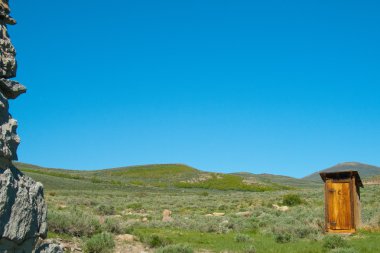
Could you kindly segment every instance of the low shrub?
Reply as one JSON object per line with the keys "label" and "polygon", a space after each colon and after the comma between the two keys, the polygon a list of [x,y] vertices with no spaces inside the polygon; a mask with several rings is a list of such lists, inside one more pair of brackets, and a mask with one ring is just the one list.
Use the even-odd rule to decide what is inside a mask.
{"label": "low shrub", "polygon": [[175,244],[173,245],[169,245],[161,248],[155,251],[157,253],[193,253],[194,251],[190,246],[181,244]]}
{"label": "low shrub", "polygon": [[314,228],[306,225],[302,226],[296,226],[294,229],[294,233],[297,238],[307,238],[311,236],[309,235],[316,235],[318,231]]}
{"label": "low shrub", "polygon": [[213,233],[224,234],[235,230],[243,225],[239,224],[233,219],[232,218],[228,221],[224,220],[226,219],[222,217],[198,217],[200,218],[195,218],[195,220],[184,220],[180,222],[176,222],[174,223],[182,227],[185,227],[190,230],[196,230],[200,232],[207,233]]}
{"label": "low shrub", "polygon": [[110,205],[101,205],[97,207],[97,213],[101,215],[113,215],[115,214],[115,210],[114,206]]}
{"label": "low shrub", "polygon": [[101,226],[97,218],[91,215],[80,210],[74,208],[74,209],[66,211],[62,211],[50,210],[48,214],[48,218],[49,230],[52,232],[60,234],[66,234],[79,237],[84,236],[90,236],[97,233],[101,232]]}
{"label": "low shrub", "polygon": [[228,206],[224,204],[223,204],[219,206],[218,207],[219,212],[220,211],[224,211],[228,209]]}
{"label": "low shrub", "polygon": [[252,240],[250,236],[245,234],[237,234],[234,239],[236,243],[237,242],[240,243],[244,242],[248,242]]}
{"label": "low shrub", "polygon": [[256,246],[251,245],[249,246],[245,249],[244,250],[243,252],[246,253],[256,253],[257,251],[255,247]]}
{"label": "low shrub", "polygon": [[380,213],[376,213],[378,214],[374,214],[369,223],[370,227],[377,229],[380,228]]}
{"label": "low shrub", "polygon": [[326,236],[323,240],[323,249],[325,250],[329,250],[341,248],[346,248],[348,247],[347,243],[341,236],[335,235],[328,235],[330,236]]}
{"label": "low shrub", "polygon": [[104,223],[103,226],[105,231],[116,234],[121,234],[125,233],[127,229],[125,227],[121,221],[119,219],[107,218]]}
{"label": "low shrub", "polygon": [[338,248],[334,249],[328,252],[331,253],[358,253],[358,251],[353,248]]}
{"label": "low shrub", "polygon": [[112,235],[106,232],[102,232],[104,233],[94,235],[94,236],[87,240],[84,245],[84,252],[87,253],[108,253],[112,252],[115,245]]}
{"label": "low shrub", "polygon": [[140,203],[130,203],[132,204],[128,204],[127,207],[128,208],[136,210],[141,209],[142,209],[142,204]]}
{"label": "low shrub", "polygon": [[199,195],[205,197],[209,196],[209,193],[205,191],[204,191],[200,193],[199,194]]}
{"label": "low shrub", "polygon": [[168,244],[169,246],[170,242],[169,240],[158,235],[152,234],[154,235],[151,235],[145,240],[148,244],[149,246],[154,248],[167,246]]}
{"label": "low shrub", "polygon": [[288,243],[292,241],[292,235],[289,233],[288,233],[284,232],[286,233],[281,233],[275,234],[275,241],[278,243]]}
{"label": "low shrub", "polygon": [[303,202],[301,198],[298,194],[288,194],[283,196],[282,204],[288,206],[294,206],[302,204]]}
{"label": "low shrub", "polygon": [[102,180],[98,178],[95,176],[94,175],[91,179],[91,182],[95,184],[103,183],[102,182]]}

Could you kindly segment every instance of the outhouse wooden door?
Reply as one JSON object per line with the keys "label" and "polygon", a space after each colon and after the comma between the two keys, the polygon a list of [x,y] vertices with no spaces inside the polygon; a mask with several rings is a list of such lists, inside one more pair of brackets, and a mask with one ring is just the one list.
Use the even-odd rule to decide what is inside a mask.
{"label": "outhouse wooden door", "polygon": [[332,180],[328,180],[326,185],[328,194],[327,193],[328,203],[328,225],[330,229],[335,230],[348,230],[352,229],[352,216],[350,182],[333,182]]}

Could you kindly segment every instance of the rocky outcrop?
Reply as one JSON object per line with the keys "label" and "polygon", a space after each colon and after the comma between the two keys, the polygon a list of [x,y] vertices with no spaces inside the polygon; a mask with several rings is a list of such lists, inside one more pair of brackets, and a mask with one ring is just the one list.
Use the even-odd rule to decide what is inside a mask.
{"label": "rocky outcrop", "polygon": [[63,253],[63,249],[57,244],[53,242],[46,242],[44,243],[38,247],[38,249],[34,252],[37,253]]}
{"label": "rocky outcrop", "polygon": [[17,98],[18,96],[26,92],[26,87],[15,81],[2,78],[0,80],[0,90],[1,92],[6,98],[13,99]]}
{"label": "rocky outcrop", "polygon": [[43,187],[41,183],[36,182],[13,166],[12,161],[17,159],[17,148],[20,142],[17,132],[17,121],[10,116],[8,99],[15,99],[21,94],[26,92],[26,88],[16,81],[8,79],[16,76],[17,66],[15,57],[17,53],[10,40],[7,30],[7,25],[12,25],[17,23],[10,15],[8,0],[0,0],[0,251],[1,253],[62,252],[61,248],[57,245],[46,243],[41,244],[36,251],[35,249],[38,241],[45,238],[47,234],[47,208],[44,199]]}
{"label": "rocky outcrop", "polygon": [[[47,233],[46,214],[46,206],[44,201],[43,188],[42,184],[34,181],[29,177],[22,174],[10,164],[8,168],[4,171],[0,177],[0,233],[8,245],[12,245],[16,248],[20,246],[31,249],[27,252],[32,252],[33,248],[39,237],[45,238]],[[0,244],[0,249],[2,248],[2,244]]]}

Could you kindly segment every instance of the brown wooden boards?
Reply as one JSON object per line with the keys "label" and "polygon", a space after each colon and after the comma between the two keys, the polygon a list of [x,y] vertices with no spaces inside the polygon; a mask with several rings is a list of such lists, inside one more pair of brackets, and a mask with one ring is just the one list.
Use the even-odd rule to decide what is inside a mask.
{"label": "brown wooden boards", "polygon": [[330,229],[339,230],[348,230],[352,228],[351,200],[350,187],[350,182],[343,182],[335,183],[331,181],[327,183],[328,205],[328,222]]}
{"label": "brown wooden boards", "polygon": [[354,233],[361,224],[360,217],[361,217],[360,206],[360,187],[363,187],[359,174],[355,171],[344,171],[342,172],[327,172],[329,173],[321,172],[320,174],[322,179],[325,183],[325,227],[327,232],[332,233]]}

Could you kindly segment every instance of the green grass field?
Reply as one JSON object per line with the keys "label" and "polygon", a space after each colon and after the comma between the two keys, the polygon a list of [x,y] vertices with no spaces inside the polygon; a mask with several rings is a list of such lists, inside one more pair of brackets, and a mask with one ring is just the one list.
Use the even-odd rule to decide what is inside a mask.
{"label": "green grass field", "polygon": [[[203,172],[184,165],[160,165],[122,168],[102,171],[84,172],[41,168],[24,164],[17,164],[23,172],[45,185],[45,196],[49,210],[48,219],[49,237],[62,239],[68,242],[78,243],[86,252],[108,252],[93,250],[89,245],[96,244],[100,233],[107,232],[114,236],[121,234],[133,234],[152,252],[186,252],[183,244],[194,252],[365,252],[377,252],[380,247],[380,205],[378,198],[380,191],[380,185],[370,185],[362,189],[362,212],[364,228],[355,235],[343,237],[344,245],[336,249],[328,248],[326,241],[330,239],[323,232],[324,221],[323,192],[321,184],[304,187],[302,181],[285,177],[272,180],[266,176],[262,178],[256,177],[248,182],[246,177],[240,175],[218,174]],[[283,205],[284,195],[294,194],[300,197],[302,201],[299,205],[291,206],[289,211],[284,212],[274,209],[272,204]],[[171,210],[173,222],[162,222],[162,212],[165,208]],[[218,212],[223,216],[212,216]]]}

